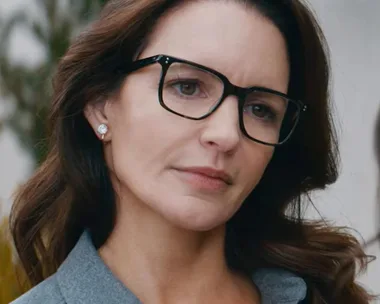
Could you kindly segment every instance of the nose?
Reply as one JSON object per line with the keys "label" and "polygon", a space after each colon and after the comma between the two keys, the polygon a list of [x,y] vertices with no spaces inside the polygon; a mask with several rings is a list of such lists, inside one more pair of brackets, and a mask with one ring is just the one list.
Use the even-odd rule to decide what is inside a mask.
{"label": "nose", "polygon": [[239,123],[238,104],[236,96],[228,96],[222,103],[217,110],[208,117],[205,121],[205,126],[202,130],[202,133],[200,139],[202,145],[209,148],[213,148],[225,153],[230,153],[236,150],[242,135],[240,131]]}

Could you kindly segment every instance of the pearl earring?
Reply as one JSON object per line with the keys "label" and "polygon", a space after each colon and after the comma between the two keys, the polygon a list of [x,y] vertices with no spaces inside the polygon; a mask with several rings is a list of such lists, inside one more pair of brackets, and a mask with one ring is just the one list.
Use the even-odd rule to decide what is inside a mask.
{"label": "pearl earring", "polygon": [[106,124],[100,124],[97,130],[98,132],[101,136],[101,140],[104,140],[105,135],[108,131],[108,128]]}

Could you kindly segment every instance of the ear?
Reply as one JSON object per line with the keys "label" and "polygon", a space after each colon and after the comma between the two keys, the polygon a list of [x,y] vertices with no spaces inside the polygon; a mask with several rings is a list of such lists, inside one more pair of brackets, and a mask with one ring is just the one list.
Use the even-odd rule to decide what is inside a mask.
{"label": "ear", "polygon": [[[111,138],[111,131],[109,118],[107,116],[107,111],[106,109],[108,105],[108,104],[107,100],[103,102],[91,102],[87,103],[84,109],[84,115],[94,131],[97,137],[104,142],[109,141]],[[98,133],[98,128],[101,124],[105,124],[108,128],[108,130],[106,134],[104,134],[104,138],[102,138],[102,134]]]}

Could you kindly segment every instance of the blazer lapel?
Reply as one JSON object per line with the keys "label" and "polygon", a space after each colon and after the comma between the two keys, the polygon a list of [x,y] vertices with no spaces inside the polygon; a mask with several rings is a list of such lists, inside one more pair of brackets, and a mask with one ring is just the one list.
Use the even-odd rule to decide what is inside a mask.
{"label": "blazer lapel", "polygon": [[89,233],[85,231],[80,238],[76,245],[59,268],[56,274],[59,287],[63,296],[68,304],[105,304],[117,304],[121,303],[130,304],[141,304],[134,294],[125,287],[111,272],[109,268],[105,265],[92,243]]}

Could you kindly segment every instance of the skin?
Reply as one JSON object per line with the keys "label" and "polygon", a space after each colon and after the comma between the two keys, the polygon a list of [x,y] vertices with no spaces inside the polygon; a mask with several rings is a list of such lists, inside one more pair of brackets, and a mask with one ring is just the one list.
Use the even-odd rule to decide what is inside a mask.
{"label": "skin", "polygon": [[[252,141],[243,136],[239,127],[236,97],[229,96],[213,115],[201,121],[192,121],[170,113],[158,104],[157,90],[161,66],[157,64],[131,74],[124,83],[119,94],[112,99],[85,108],[85,115],[95,131],[101,122],[107,124],[109,130],[103,141],[106,161],[109,168],[114,188],[118,196],[116,225],[108,240],[99,250],[99,254],[115,275],[144,303],[259,303],[259,294],[251,280],[231,271],[227,266],[224,255],[225,224],[239,208],[247,196],[259,182],[273,154],[273,148]],[[168,14],[159,21],[146,48],[139,58],[160,54],[165,54],[193,61],[210,67],[226,75],[232,83],[243,87],[262,86],[286,93],[289,79],[289,69],[285,41],[277,28],[257,11],[234,2],[194,1]],[[201,189],[188,182],[174,167],[205,166],[223,170],[232,176],[232,184],[220,190],[212,191]]]}

